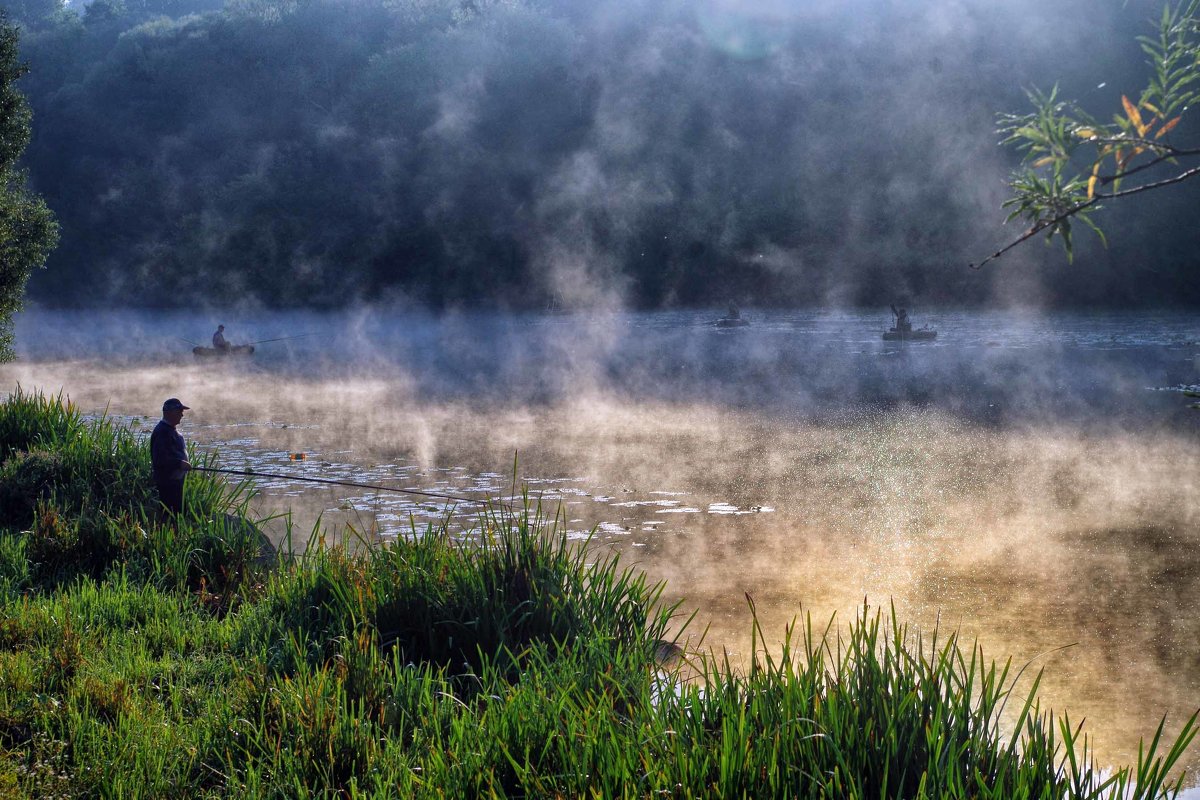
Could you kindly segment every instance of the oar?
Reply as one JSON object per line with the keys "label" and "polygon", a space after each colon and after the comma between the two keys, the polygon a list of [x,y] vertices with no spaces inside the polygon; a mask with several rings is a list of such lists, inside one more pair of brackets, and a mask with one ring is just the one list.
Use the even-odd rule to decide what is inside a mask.
{"label": "oar", "polygon": [[193,471],[220,473],[251,477],[261,477],[309,482],[403,493],[437,498],[467,503],[479,503],[483,501],[478,498],[468,498],[426,491],[360,483],[302,476],[266,473],[246,470],[235,470],[205,467],[192,467]]}

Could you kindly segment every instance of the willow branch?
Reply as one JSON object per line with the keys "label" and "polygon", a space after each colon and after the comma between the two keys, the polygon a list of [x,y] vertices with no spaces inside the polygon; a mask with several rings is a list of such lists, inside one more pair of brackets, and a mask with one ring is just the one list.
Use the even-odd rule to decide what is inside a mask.
{"label": "willow branch", "polygon": [[989,262],[998,258],[1018,245],[1048,228],[1059,224],[1071,217],[1103,200],[1117,199],[1183,182],[1200,173],[1200,165],[1170,178],[1113,193],[1097,193],[1091,199],[1073,206],[1055,217],[1038,221],[1027,231],[1019,237],[977,264],[972,263],[968,266],[973,269],[979,269]]}
{"label": "willow branch", "polygon": [[1102,136],[1096,135],[1083,140],[1084,143],[1119,145],[1136,145],[1157,151],[1168,150],[1180,155],[1189,155],[1200,154],[1200,150],[1183,150],[1176,147],[1163,140],[1124,135],[1112,136]]}
{"label": "willow branch", "polygon": [[987,263],[1000,257],[1005,253],[1049,227],[1054,226],[1100,201],[1100,196],[1095,196],[1088,201],[1071,207],[1057,216],[1049,219],[1039,220],[1021,236],[987,257],[978,264],[971,263],[967,266],[973,269],[980,269]]}
{"label": "willow branch", "polygon": [[1159,181],[1112,193],[1097,193],[1096,199],[1115,199],[1179,183],[1200,173],[1200,165],[1175,176]]}
{"label": "willow branch", "polygon": [[[1098,178],[1101,185],[1108,185],[1115,181],[1138,173],[1169,160],[1182,157],[1200,155],[1200,149],[1179,149],[1167,146],[1167,152],[1143,164],[1119,174],[1103,175]],[[1159,146],[1160,150],[1165,148]]]}

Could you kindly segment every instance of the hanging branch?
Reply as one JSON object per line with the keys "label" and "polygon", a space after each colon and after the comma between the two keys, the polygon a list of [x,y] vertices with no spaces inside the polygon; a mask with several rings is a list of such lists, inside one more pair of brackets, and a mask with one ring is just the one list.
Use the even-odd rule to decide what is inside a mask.
{"label": "hanging branch", "polygon": [[[1021,235],[971,268],[978,269],[1041,232],[1049,239],[1060,236],[1069,262],[1073,256],[1072,224],[1075,220],[1089,226],[1107,246],[1103,232],[1090,218],[1104,200],[1121,198],[1184,182],[1200,173],[1200,167],[1186,169],[1173,176],[1122,190],[1120,182],[1163,164],[1200,156],[1200,148],[1177,147],[1168,140],[1190,106],[1200,100],[1200,0],[1183,0],[1174,8],[1164,7],[1156,37],[1139,37],[1152,73],[1136,102],[1122,94],[1121,109],[1110,124],[1100,124],[1075,103],[1059,100],[1057,85],[1047,94],[1034,89],[1027,92],[1035,111],[1023,115],[1001,114],[998,121],[1003,143],[1023,152],[1025,165],[1009,182],[1013,194],[1002,206],[1013,209],[1007,219],[1026,218],[1031,226]],[[1097,190],[1112,185],[1111,193]],[[1102,174],[1107,163],[1113,167]]]}
{"label": "hanging branch", "polygon": [[1113,193],[1096,193],[1091,199],[1072,208],[1051,219],[1041,221],[1010,243],[987,257],[977,264],[968,264],[973,269],[979,269],[989,262],[998,258],[1013,248],[1046,229],[1058,225],[1103,200],[1120,198],[1182,182],[1200,174],[1200,165],[1170,178]]}

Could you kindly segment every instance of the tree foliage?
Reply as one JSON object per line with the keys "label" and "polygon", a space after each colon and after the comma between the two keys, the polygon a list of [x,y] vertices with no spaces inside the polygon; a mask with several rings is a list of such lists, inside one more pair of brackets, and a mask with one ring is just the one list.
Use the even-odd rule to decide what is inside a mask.
{"label": "tree foliage", "polygon": [[26,284],[33,270],[43,265],[57,241],[57,229],[51,213],[42,199],[27,189],[25,174],[16,168],[16,162],[30,140],[31,113],[24,97],[15,87],[15,81],[24,74],[25,68],[17,59],[18,32],[0,12],[0,360],[11,359],[12,315],[20,308]]}
{"label": "tree foliage", "polygon": [[1007,220],[1024,219],[1030,226],[1018,239],[982,261],[979,266],[998,257],[1016,245],[1042,232],[1049,240],[1059,236],[1069,261],[1074,254],[1073,223],[1082,223],[1105,241],[1105,234],[1091,217],[1109,201],[1177,184],[1200,174],[1196,161],[1200,148],[1179,146],[1171,139],[1190,107],[1200,96],[1200,0],[1185,0],[1174,7],[1164,7],[1155,35],[1137,39],[1150,67],[1150,79],[1135,100],[1124,94],[1110,124],[1097,120],[1076,102],[1060,99],[1058,85],[1047,93],[1034,89],[1027,94],[1035,110],[1025,114],[1002,114],[999,121],[1005,144],[1015,146],[1023,155],[1023,166],[1011,179],[1012,195],[1003,205],[1011,210]]}
{"label": "tree foliage", "polygon": [[4,9],[10,16],[11,20],[27,27],[39,27],[43,25],[50,24],[65,11],[66,5],[65,0],[5,0]]}
{"label": "tree foliage", "polygon": [[[711,304],[868,304],[882,306],[908,295],[927,303],[986,303],[994,288],[962,266],[977,249],[978,219],[998,202],[992,191],[1018,160],[997,152],[987,132],[995,111],[1021,102],[1011,74],[1089,74],[1096,53],[1144,13],[1092,0],[1013,0],[1000,14],[985,0],[952,4],[937,27],[900,5],[857,0],[836,4],[749,4],[742,14],[715,0],[680,3],[645,0],[100,0],[22,31],[22,54],[34,69],[21,83],[38,123],[22,162],[63,227],[62,243],[29,283],[29,297],[50,304],[326,306],[384,299],[446,307],[540,308],[615,302],[644,307]],[[1171,265],[1150,293],[1144,276],[1098,266],[1084,282],[1059,269],[1044,276],[1053,301],[1088,303],[1159,302],[1200,303],[1200,287]],[[1200,244],[1172,225],[1163,263],[1184,261]],[[1076,36],[1070,60],[1046,41],[1013,47],[1041,29]],[[1112,263],[1153,235],[1114,240]],[[1115,65],[1132,82],[1142,69],[1136,56]],[[1085,10],[1095,24],[1076,25]]]}

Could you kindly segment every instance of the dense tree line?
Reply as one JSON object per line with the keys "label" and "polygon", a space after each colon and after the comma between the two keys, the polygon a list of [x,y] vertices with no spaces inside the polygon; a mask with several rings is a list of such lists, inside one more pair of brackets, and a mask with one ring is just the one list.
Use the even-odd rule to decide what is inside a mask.
{"label": "dense tree line", "polygon": [[94,0],[84,7],[55,0],[2,0],[24,27],[23,53],[33,70],[22,82],[38,118],[26,161],[32,180],[62,222],[62,244],[30,290],[42,302],[339,304],[367,299],[534,308],[620,303],[649,307],[735,300],[759,304],[884,303],[902,295],[923,303],[982,302],[1015,285],[1053,303],[1200,302],[1193,189],[1176,191],[1114,231],[1112,249],[1084,248],[1069,270],[1055,251],[1034,248],[996,273],[966,268],[1010,234],[997,224],[1012,157],[996,147],[994,111],[1023,106],[1022,86],[1059,78],[1078,89],[1099,73],[1112,87],[1091,92],[1098,102],[1140,77],[1140,55],[1128,32],[1156,13],[1153,3],[1018,2],[1002,11],[987,3],[890,4],[864,0],[801,11],[796,4],[697,2],[522,0]]}
{"label": "dense tree line", "polygon": [[12,358],[12,316],[21,307],[26,284],[31,273],[42,266],[57,240],[57,228],[53,216],[41,198],[28,190],[24,173],[15,166],[29,140],[31,116],[29,106],[14,84],[26,71],[17,56],[18,29],[9,23],[5,14],[0,10],[0,362]]}

